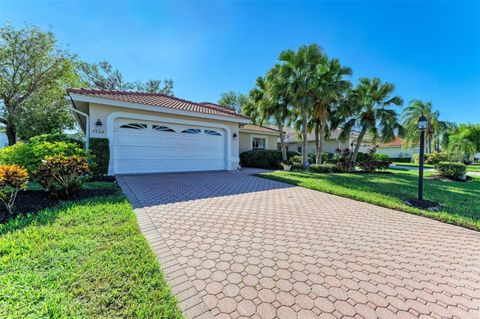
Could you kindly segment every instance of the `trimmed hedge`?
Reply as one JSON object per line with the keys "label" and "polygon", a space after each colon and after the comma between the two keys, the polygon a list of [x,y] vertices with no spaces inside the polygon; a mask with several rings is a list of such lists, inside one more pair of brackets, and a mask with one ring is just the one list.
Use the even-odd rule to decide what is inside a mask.
{"label": "trimmed hedge", "polygon": [[435,166],[436,171],[442,176],[453,179],[459,179],[463,177],[466,173],[466,165],[462,163],[454,162],[441,162],[436,165]]}
{"label": "trimmed hedge", "polygon": [[[269,169],[281,169],[282,157],[281,151],[275,150],[249,150],[251,151],[246,151],[240,154],[240,165],[243,167],[249,167]],[[287,152],[287,158],[289,159],[294,156],[300,154],[297,152]]]}
{"label": "trimmed hedge", "polygon": [[393,162],[396,162],[409,163],[413,160],[412,159],[411,157],[390,157],[389,160]]}
{"label": "trimmed hedge", "polygon": [[89,142],[89,151],[94,157],[94,165],[92,165],[91,169],[94,176],[103,176],[108,174],[109,156],[109,142],[108,138],[91,138]]}
{"label": "trimmed hedge", "polygon": [[339,172],[339,170],[335,164],[313,164],[309,166],[309,170],[315,173],[334,173]]}

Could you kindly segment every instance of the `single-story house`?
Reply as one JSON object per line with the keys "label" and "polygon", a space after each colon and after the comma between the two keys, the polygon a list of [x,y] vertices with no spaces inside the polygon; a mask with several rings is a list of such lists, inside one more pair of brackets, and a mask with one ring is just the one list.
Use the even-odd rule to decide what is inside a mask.
{"label": "single-story house", "polygon": [[412,158],[414,154],[419,154],[419,146],[411,146],[403,147],[403,139],[397,136],[390,143],[380,144],[377,150],[377,153],[385,154],[392,158]]}
{"label": "single-story house", "polygon": [[251,149],[277,149],[276,140],[279,131],[249,124],[251,119],[232,110],[212,103],[199,103],[161,94],[105,90],[81,89],[68,89],[67,93],[78,122],[88,138],[107,138],[109,142],[109,174],[128,174],[162,172],[202,171],[213,170],[236,170],[239,165],[239,152]]}
{"label": "single-story house", "polygon": [[[342,149],[349,148],[352,150],[355,148],[358,136],[358,132],[352,131],[348,140],[342,141],[339,138],[342,129],[337,129],[331,133],[330,137],[324,140],[323,152],[331,153],[335,153],[338,148]],[[293,128],[288,127],[284,129],[285,133],[285,143],[288,151],[293,151],[302,152],[303,144],[297,133]],[[307,135],[307,154],[316,153],[315,138],[315,133],[311,133]],[[360,152],[366,152],[374,146],[371,138],[366,134],[359,149]],[[278,149],[280,149],[280,139],[278,139]]]}

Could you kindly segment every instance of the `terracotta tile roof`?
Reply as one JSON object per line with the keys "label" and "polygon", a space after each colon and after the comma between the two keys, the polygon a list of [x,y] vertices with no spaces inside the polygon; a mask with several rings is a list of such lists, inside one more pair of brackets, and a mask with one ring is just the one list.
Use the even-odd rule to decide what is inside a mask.
{"label": "terracotta tile roof", "polygon": [[257,125],[251,124],[246,124],[239,127],[242,129],[255,131],[259,131],[269,133],[279,133],[279,130],[264,126]]}
{"label": "terracotta tile roof", "polygon": [[387,143],[381,144],[380,143],[380,147],[402,147],[403,139],[397,136],[391,141]]}
{"label": "terracotta tile roof", "polygon": [[135,92],[111,90],[99,90],[79,88],[70,88],[66,90],[69,93],[79,94],[87,96],[113,100],[130,103],[134,103],[152,106],[162,107],[182,110],[186,111],[204,113],[219,116],[241,119],[249,119],[249,117],[235,113],[233,109],[223,107],[212,103],[198,103],[158,93]]}

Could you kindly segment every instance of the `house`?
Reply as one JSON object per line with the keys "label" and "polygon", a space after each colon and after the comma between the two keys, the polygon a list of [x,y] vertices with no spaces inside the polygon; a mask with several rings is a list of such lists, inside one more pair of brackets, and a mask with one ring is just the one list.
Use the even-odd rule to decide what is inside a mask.
{"label": "house", "polygon": [[278,131],[250,124],[250,118],[236,113],[234,110],[211,103],[199,103],[161,94],[106,90],[78,89],[68,89],[67,93],[78,122],[88,138],[107,138],[109,142],[109,174],[134,174],[139,173],[226,170],[235,170],[239,166],[239,152],[251,149],[276,149],[276,142]]}
{"label": "house", "polygon": [[390,143],[380,144],[377,150],[377,153],[385,154],[392,158],[412,158],[414,154],[419,154],[419,146],[413,146],[403,147],[403,139],[397,136]]}
{"label": "house", "polygon": [[[325,139],[323,147],[323,152],[331,153],[335,153],[338,148],[342,149],[349,148],[352,150],[355,148],[358,136],[358,132],[352,131],[348,140],[342,141],[339,138],[342,129],[337,129],[330,134],[330,137]],[[297,132],[292,128],[287,127],[285,130],[285,144],[287,148],[287,151],[296,151],[300,153],[302,152],[303,143]],[[316,153],[315,138],[315,133],[311,133],[307,135],[307,154]],[[374,145],[371,138],[366,134],[359,149],[360,152],[367,152]],[[278,148],[280,148],[280,141],[278,138]]]}

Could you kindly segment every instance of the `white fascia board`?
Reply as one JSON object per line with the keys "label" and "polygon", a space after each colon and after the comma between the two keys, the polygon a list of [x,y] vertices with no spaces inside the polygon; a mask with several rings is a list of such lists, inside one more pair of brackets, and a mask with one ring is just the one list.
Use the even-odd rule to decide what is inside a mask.
{"label": "white fascia board", "polygon": [[86,102],[110,106],[114,106],[133,109],[143,110],[163,113],[170,114],[187,116],[199,118],[204,118],[224,121],[238,123],[247,124],[251,123],[249,119],[243,119],[227,117],[203,113],[198,112],[194,112],[164,107],[158,106],[153,106],[137,103],[126,102],[110,99],[100,98],[82,95],[80,94],[70,93],[70,95],[74,101]]}
{"label": "white fascia board", "polygon": [[239,131],[241,133],[259,134],[268,135],[279,136],[279,132],[268,132],[256,130],[244,129],[240,128]]}

